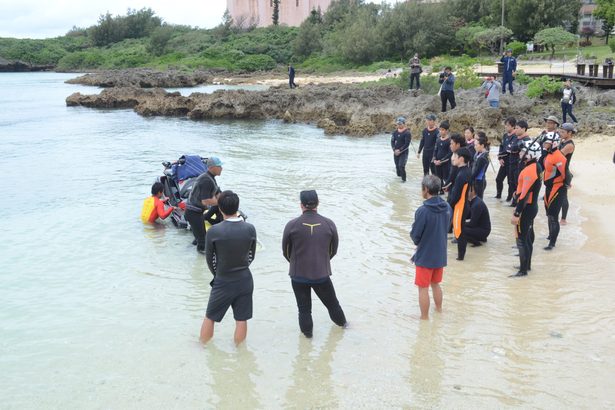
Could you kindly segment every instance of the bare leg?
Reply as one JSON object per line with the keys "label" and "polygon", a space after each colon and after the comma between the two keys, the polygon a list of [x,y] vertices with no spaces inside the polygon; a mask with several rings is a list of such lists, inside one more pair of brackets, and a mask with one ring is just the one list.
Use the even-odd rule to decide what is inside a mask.
{"label": "bare leg", "polygon": [[205,317],[201,328],[200,336],[200,340],[202,343],[206,343],[213,337],[214,331],[214,326],[215,322],[212,320]]}
{"label": "bare leg", "polygon": [[439,284],[437,283],[432,283],[431,285],[435,306],[436,304],[436,311],[441,313],[442,311],[443,293],[441,288]]}
{"label": "bare leg", "polygon": [[421,319],[426,321],[429,317],[429,308],[430,304],[429,295],[429,288],[427,287],[419,287],[419,303],[421,314]]}
{"label": "bare leg", "polygon": [[236,321],[236,325],[235,329],[234,338],[235,344],[238,345],[242,343],[246,338],[247,332],[247,321]]}

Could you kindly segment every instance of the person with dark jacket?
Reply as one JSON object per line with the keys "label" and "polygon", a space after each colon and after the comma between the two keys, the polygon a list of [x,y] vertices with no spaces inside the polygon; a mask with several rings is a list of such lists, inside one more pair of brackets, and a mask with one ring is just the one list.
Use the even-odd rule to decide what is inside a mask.
{"label": "person with dark jacket", "polygon": [[288,222],[284,230],[282,242],[283,255],[290,263],[289,273],[299,312],[299,324],[301,332],[308,338],[312,337],[313,329],[311,293],[312,289],[328,310],[331,320],[339,326],[346,327],[347,323],[346,318],[337,298],[333,284],[330,277],[332,275],[330,261],[337,253],[339,239],[336,226],[332,220],[318,214],[317,209],[319,202],[316,190],[308,190],[300,193],[302,215]]}
{"label": "person with dark jacket", "polygon": [[516,74],[517,67],[517,63],[516,58],[512,56],[512,49],[508,49],[500,60],[503,65],[503,75],[502,90],[502,94],[506,94],[506,85],[509,84],[509,91],[512,96],[513,92],[513,81]]}
{"label": "person with dark jacket", "polygon": [[410,234],[413,243],[417,246],[414,254],[411,259],[416,266],[415,283],[419,290],[419,303],[422,320],[427,320],[429,316],[429,287],[431,286],[435,305],[438,312],[442,311],[443,294],[440,285],[443,274],[443,269],[447,264],[447,234],[451,219],[451,207],[437,195],[440,189],[440,181],[435,175],[425,175],[422,182],[422,195],[425,200],[422,205],[416,211]]}
{"label": "person with dark jacket", "polygon": [[239,197],[233,191],[224,191],[219,195],[218,204],[224,220],[211,228],[207,234],[206,241],[206,257],[208,268],[214,276],[205,318],[201,327],[200,340],[204,343],[208,342],[213,336],[215,322],[221,321],[229,307],[232,307],[233,313],[236,323],[234,338],[235,343],[239,344],[245,340],[247,332],[247,322],[252,316],[253,304],[252,297],[254,284],[249,267],[255,257],[257,238],[254,226],[244,221],[242,217],[238,215]]}
{"label": "person with dark jacket", "polygon": [[207,161],[207,165],[208,171],[199,176],[195,182],[186,203],[185,218],[189,223],[193,234],[197,243],[197,251],[203,253],[205,250],[205,238],[206,234],[205,227],[205,218],[204,214],[209,208],[217,205],[217,196],[220,191],[215,178],[221,174],[222,170],[222,161],[216,157],[210,157]]}
{"label": "person with dark jacket", "polygon": [[[461,134],[457,133],[453,133],[450,138],[450,148],[453,155],[459,149],[463,147],[469,148],[467,145],[466,139]],[[450,189],[454,183],[456,177],[458,172],[458,167],[454,165],[451,160],[451,166],[449,176],[446,181],[443,182],[443,190],[450,193]]]}
{"label": "person with dark jacket", "polygon": [[406,182],[406,172],[405,168],[407,163],[409,146],[411,141],[411,133],[407,128],[405,123],[406,121],[404,117],[398,117],[396,121],[397,129],[392,134],[390,144],[394,154],[394,160],[397,176],[401,177],[402,182]]}
{"label": "person with dark jacket", "polygon": [[440,95],[442,104],[442,112],[446,112],[447,102],[450,102],[451,109],[454,109],[456,106],[454,90],[455,75],[452,72],[452,67],[446,67],[444,71],[439,75],[439,82],[441,85]]}
{"label": "person with dark jacket", "polygon": [[474,146],[475,150],[474,159],[472,163],[472,176],[471,180],[476,189],[476,195],[482,199],[483,197],[486,186],[486,173],[490,162],[489,154],[490,144],[485,133],[479,130],[477,137],[474,142]]}
{"label": "person with dark jacket", "polygon": [[409,89],[411,90],[413,87],[414,80],[416,80],[416,90],[420,89],[420,75],[422,71],[419,56],[415,53],[413,58],[411,58],[409,62],[410,72],[410,80]]}
{"label": "person with dark jacket", "polygon": [[505,201],[511,201],[513,192],[514,192],[513,185],[508,177],[509,171],[509,159],[510,145],[513,138],[515,138],[514,129],[516,124],[516,120],[513,116],[506,119],[504,124],[505,128],[505,133],[503,134],[501,143],[498,152],[498,159],[500,166],[496,178],[496,194],[495,198],[501,199],[502,192],[504,187],[504,180],[508,180],[508,194]]}
{"label": "person with dark jacket", "polygon": [[457,244],[467,217],[468,213],[467,191],[471,180],[471,171],[468,165],[470,156],[469,150],[465,147],[459,149],[453,154],[452,161],[458,168],[458,172],[449,195],[447,201],[453,210],[452,230],[455,237],[455,241]]}
{"label": "person with dark jacket", "polygon": [[423,152],[422,159],[423,171],[424,175],[428,175],[430,172],[435,175],[435,168],[433,162],[433,155],[436,143],[439,136],[439,131],[435,122],[437,118],[434,114],[428,114],[426,117],[426,127],[422,132],[422,136],[417,154],[417,160]]}
{"label": "person with dark jacket", "polygon": [[481,246],[482,242],[486,242],[491,230],[491,225],[489,212],[487,207],[483,200],[477,196],[474,184],[470,184],[468,192],[469,208],[469,217],[463,225],[461,234],[458,240],[458,260],[463,260],[465,256],[468,242],[475,246]]}
{"label": "person with dark jacket", "polygon": [[439,127],[439,138],[436,142],[434,153],[433,162],[435,166],[435,174],[440,178],[443,184],[448,179],[451,167],[451,161],[450,161],[452,153],[450,146],[449,125],[448,121],[443,121]]}
{"label": "person with dark jacket", "polygon": [[289,84],[290,88],[296,88],[297,86],[294,81],[295,75],[295,71],[294,67],[290,64],[288,66],[288,70]]}
{"label": "person with dark jacket", "polygon": [[514,128],[515,137],[510,139],[509,164],[509,181],[514,190],[510,207],[515,207],[517,203],[517,199],[516,194],[519,176],[520,172],[524,165],[520,158],[520,151],[524,145],[524,142],[530,140],[528,132],[528,123],[524,120],[518,120]]}

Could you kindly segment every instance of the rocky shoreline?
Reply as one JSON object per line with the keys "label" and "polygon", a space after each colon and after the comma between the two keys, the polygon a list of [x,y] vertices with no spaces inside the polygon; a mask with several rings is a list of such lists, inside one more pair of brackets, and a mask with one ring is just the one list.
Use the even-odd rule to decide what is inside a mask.
{"label": "rocky shoreline", "polygon": [[124,70],[116,70],[93,72],[66,81],[66,83],[101,87],[105,88],[120,87],[159,88],[169,88],[192,87],[203,84],[210,83],[213,77],[211,72],[207,71],[201,71],[185,72],[177,70],[160,71],[151,69],[126,69]]}
{"label": "rocky shoreline", "polygon": [[[485,131],[492,137],[500,137],[503,120],[507,117],[528,118],[531,127],[542,127],[542,117],[549,115],[561,116],[558,100],[528,99],[521,88],[515,97],[503,96],[500,109],[489,108],[479,89],[456,91],[457,109],[440,114],[440,98],[436,95],[427,95],[420,92],[408,92],[392,86],[368,87],[357,84],[309,84],[293,90],[283,87],[272,87],[264,91],[220,90],[211,94],[197,93],[183,97],[179,92],[170,93],[161,88],[149,88],[163,82],[167,88],[172,77],[183,85],[208,77],[203,73],[183,76],[157,76],[144,78],[144,70],[139,70],[142,74],[131,74],[87,76],[80,77],[78,84],[88,83],[109,87],[99,94],[89,95],[74,93],[66,99],[67,106],[81,106],[93,108],[130,108],[144,116],[186,117],[195,120],[222,119],[273,119],[314,124],[321,128],[328,134],[340,134],[356,136],[366,136],[391,131],[394,117],[405,115],[415,136],[423,128],[425,115],[429,113],[436,113],[440,120],[448,118],[454,131],[462,131],[467,125]],[[575,107],[575,113],[582,123],[579,127],[580,134],[591,133],[612,133],[615,125],[615,91],[604,92],[581,87],[578,94],[584,103],[581,107]]]}

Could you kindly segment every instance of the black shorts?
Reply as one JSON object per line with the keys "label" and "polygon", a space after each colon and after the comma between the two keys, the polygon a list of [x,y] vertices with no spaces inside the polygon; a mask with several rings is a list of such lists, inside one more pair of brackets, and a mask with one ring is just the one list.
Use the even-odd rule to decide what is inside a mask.
{"label": "black shorts", "polygon": [[238,321],[245,321],[252,318],[253,310],[253,303],[252,296],[254,287],[252,276],[235,281],[228,281],[214,280],[207,307],[206,314],[207,318],[216,322],[220,322],[226,314],[228,308],[232,306],[234,319]]}

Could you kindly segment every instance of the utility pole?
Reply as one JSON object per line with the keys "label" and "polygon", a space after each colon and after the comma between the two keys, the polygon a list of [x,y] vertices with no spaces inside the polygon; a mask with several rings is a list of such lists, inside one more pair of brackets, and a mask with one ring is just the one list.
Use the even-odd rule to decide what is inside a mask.
{"label": "utility pole", "polygon": [[[502,28],[504,26],[505,6],[505,0],[501,0],[501,24]],[[500,43],[500,55],[502,55],[504,50],[504,38],[501,38]]]}

